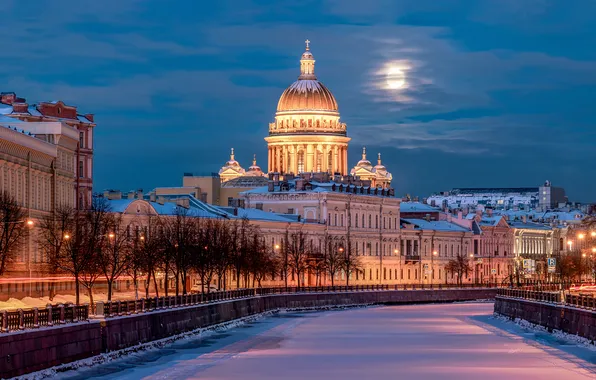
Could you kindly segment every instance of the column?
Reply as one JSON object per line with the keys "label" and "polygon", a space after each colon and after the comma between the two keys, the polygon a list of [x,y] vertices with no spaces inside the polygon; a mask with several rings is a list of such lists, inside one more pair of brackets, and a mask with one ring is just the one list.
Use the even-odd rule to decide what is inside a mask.
{"label": "column", "polygon": [[281,148],[280,146],[276,146],[275,156],[276,158],[276,166],[275,171],[279,173],[281,170],[281,154],[282,156]]}
{"label": "column", "polygon": [[348,169],[348,164],[347,149],[347,145],[343,147],[344,156],[343,154],[344,160],[344,175],[345,175],[349,174]]}
{"label": "column", "polygon": [[323,145],[322,148],[322,156],[323,154],[322,160],[321,171],[324,172],[328,172],[328,156],[327,145]]}
{"label": "column", "polygon": [[272,149],[269,145],[268,150],[268,162],[267,171],[268,173],[272,171],[271,169],[272,155]]}
{"label": "column", "polygon": [[295,145],[293,147],[293,157],[292,164],[294,176],[298,174],[298,147],[299,146]]}
{"label": "column", "polygon": [[335,145],[333,147],[333,168],[332,173],[334,173],[338,171],[338,166],[339,168],[338,161],[338,147],[339,146]]}
{"label": "column", "polygon": [[308,172],[313,171],[314,155],[314,151],[313,153],[314,148],[313,144],[308,144],[307,147],[306,163],[305,168],[305,172]]}

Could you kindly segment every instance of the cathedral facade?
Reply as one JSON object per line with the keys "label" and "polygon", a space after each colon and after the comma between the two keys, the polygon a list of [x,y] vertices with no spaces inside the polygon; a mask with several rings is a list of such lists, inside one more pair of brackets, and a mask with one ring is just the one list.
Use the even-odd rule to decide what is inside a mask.
{"label": "cathedral facade", "polygon": [[[337,101],[331,91],[315,76],[315,60],[307,39],[306,48],[300,59],[300,76],[282,94],[278,102],[274,122],[269,124],[269,135],[265,137],[268,147],[268,158],[267,173],[289,174],[298,175],[302,173],[328,173],[332,175],[352,176],[371,181],[371,186],[388,188],[393,177],[381,163],[380,154],[376,167],[367,161],[365,153],[357,165],[350,170],[348,158],[348,145],[351,139],[347,134],[347,126],[341,120]],[[233,157],[233,152],[232,157],[220,170],[221,181],[225,182],[238,177],[252,175],[267,175],[259,170],[245,171]]]}

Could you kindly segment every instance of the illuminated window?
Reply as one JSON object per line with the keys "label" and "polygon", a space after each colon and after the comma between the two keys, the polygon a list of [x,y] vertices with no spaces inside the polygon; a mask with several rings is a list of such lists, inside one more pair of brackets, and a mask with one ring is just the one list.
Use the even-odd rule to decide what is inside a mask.
{"label": "illuminated window", "polygon": [[304,151],[300,151],[299,153],[298,151],[297,165],[298,163],[298,173],[303,173],[305,169],[304,164]]}

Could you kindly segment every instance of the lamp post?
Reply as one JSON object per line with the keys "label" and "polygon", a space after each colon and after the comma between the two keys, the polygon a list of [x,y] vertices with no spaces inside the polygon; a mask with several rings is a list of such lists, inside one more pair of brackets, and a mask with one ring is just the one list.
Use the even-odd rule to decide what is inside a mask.
{"label": "lamp post", "polygon": [[474,261],[474,253],[470,253],[469,255],[472,261],[473,265],[473,272],[472,274],[474,278],[474,283],[478,282],[477,281],[476,276],[476,263]]}
{"label": "lamp post", "polygon": [[432,253],[431,258],[431,285],[433,284],[434,276],[434,262],[433,258],[438,255],[438,253],[435,249]]}

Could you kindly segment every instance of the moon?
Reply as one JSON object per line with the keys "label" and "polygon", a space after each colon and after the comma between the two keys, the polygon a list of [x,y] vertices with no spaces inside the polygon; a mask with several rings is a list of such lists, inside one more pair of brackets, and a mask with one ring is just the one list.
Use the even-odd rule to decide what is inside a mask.
{"label": "moon", "polygon": [[400,89],[404,87],[406,83],[405,79],[405,75],[402,69],[395,67],[390,67],[386,75],[386,81],[388,89]]}

